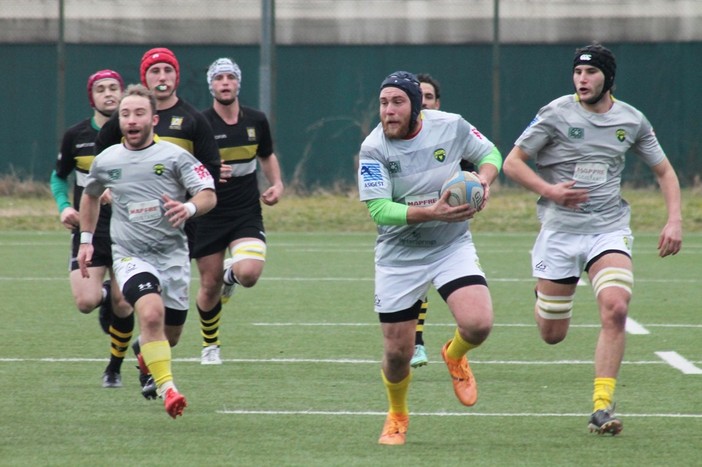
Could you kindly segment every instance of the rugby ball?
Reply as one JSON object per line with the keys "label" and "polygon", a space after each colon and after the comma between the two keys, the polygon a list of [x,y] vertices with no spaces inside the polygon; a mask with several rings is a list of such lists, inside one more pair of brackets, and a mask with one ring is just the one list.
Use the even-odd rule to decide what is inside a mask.
{"label": "rugby ball", "polygon": [[476,210],[481,206],[484,196],[484,189],[479,179],[474,173],[466,171],[459,170],[445,181],[441,189],[441,196],[446,191],[451,192],[447,202],[451,206],[459,206],[465,204],[469,204]]}

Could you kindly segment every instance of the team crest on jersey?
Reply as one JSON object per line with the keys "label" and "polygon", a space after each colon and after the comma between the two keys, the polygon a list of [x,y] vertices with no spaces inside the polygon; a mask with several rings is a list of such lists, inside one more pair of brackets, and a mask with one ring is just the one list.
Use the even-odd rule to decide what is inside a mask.
{"label": "team crest on jersey", "polygon": [[165,166],[162,164],[158,163],[153,166],[154,173],[159,176],[163,175],[163,174],[165,171]]}
{"label": "team crest on jersey", "polygon": [[623,129],[617,129],[616,132],[616,136],[619,142],[624,142],[626,138],[626,131]]}
{"label": "team crest on jersey", "polygon": [[399,161],[389,161],[388,166],[388,170],[390,174],[396,174],[400,172],[401,172],[401,166]]}
{"label": "team crest on jersey", "polygon": [[109,179],[114,181],[115,180],[121,179],[122,175],[122,171],[121,167],[116,169],[111,169],[107,171]]}
{"label": "team crest on jersey", "polygon": [[439,162],[444,162],[446,158],[446,151],[442,148],[435,150],[433,155],[435,159]]}
{"label": "team crest on jersey", "polygon": [[247,132],[248,140],[251,141],[256,141],[256,131],[254,127],[247,127],[246,132]]}
{"label": "team crest on jersey", "polygon": [[181,130],[183,125],[184,119],[184,117],[174,116],[175,117],[171,117],[170,126],[169,124],[169,129]]}
{"label": "team crest on jersey", "polygon": [[570,127],[568,131],[568,134],[569,138],[574,139],[583,139],[584,137],[584,129],[582,128],[574,127]]}

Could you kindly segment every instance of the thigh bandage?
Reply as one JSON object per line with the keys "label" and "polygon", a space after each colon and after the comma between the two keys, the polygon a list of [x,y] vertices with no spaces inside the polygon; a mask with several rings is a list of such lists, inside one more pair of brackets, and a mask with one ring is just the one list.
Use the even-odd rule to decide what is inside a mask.
{"label": "thigh bandage", "polygon": [[618,287],[626,290],[631,295],[634,282],[633,273],[627,269],[616,267],[608,267],[599,271],[592,281],[592,284],[596,298],[604,288],[611,287]]}
{"label": "thigh bandage", "polygon": [[568,319],[571,318],[572,314],[574,295],[566,296],[554,296],[542,294],[543,293],[537,291],[537,296],[536,303],[538,315],[543,319],[552,320]]}
{"label": "thigh bandage", "polygon": [[231,251],[231,254],[234,264],[245,259],[252,259],[261,261],[265,261],[266,253],[266,245],[263,241],[256,240],[247,241],[236,244]]}

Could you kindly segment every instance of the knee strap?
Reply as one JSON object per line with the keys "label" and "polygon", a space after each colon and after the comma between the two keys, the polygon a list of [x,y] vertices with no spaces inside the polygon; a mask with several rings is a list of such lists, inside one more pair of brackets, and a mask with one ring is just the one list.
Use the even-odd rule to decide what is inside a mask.
{"label": "knee strap", "polygon": [[572,314],[574,295],[566,296],[552,296],[543,294],[537,291],[536,294],[537,298],[536,300],[537,312],[540,317],[544,319],[551,320],[567,319],[571,318]]}
{"label": "knee strap", "polygon": [[633,273],[627,269],[616,267],[608,267],[599,271],[592,281],[592,284],[596,298],[604,288],[611,287],[618,287],[624,289],[631,295],[634,282]]}

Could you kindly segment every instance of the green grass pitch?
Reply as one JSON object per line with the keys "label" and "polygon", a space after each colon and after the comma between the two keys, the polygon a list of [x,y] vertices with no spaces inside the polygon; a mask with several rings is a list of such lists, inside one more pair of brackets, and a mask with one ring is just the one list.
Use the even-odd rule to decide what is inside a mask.
{"label": "green grass pitch", "polygon": [[[681,254],[661,260],[656,254],[656,235],[637,235],[634,246],[635,286],[630,315],[637,326],[627,339],[627,349],[617,386],[617,411],[625,424],[621,436],[595,436],[586,429],[591,406],[594,347],[599,327],[591,287],[578,287],[571,330],[565,342],[552,347],[541,342],[532,319],[534,281],[530,278],[529,251],[535,234],[475,233],[475,241],[492,290],[496,326],[485,344],[469,354],[481,393],[476,407],[466,408],[457,403],[439,350],[454,331],[448,309],[432,290],[425,332],[430,364],[414,371],[409,397],[411,419],[406,446],[378,446],[377,441],[387,406],[379,371],[382,341],[373,306],[373,233],[271,233],[265,273],[256,288],[238,291],[224,309],[221,331],[223,366],[200,366],[200,336],[196,312],[193,304],[181,343],[173,349],[175,379],[190,404],[181,419],[170,420],[160,402],[141,398],[131,352],[123,367],[123,389],[101,389],[101,375],[108,357],[108,339],[99,329],[96,313],[82,316],[72,303],[66,270],[69,240],[66,232],[0,232],[0,466],[197,465],[355,466],[534,465],[678,466],[702,465],[699,454],[702,425],[702,376],[693,370],[702,367],[702,330],[700,269],[702,234],[687,234]],[[676,368],[660,355],[676,355],[693,369]],[[194,276],[191,297],[199,286]]]}

